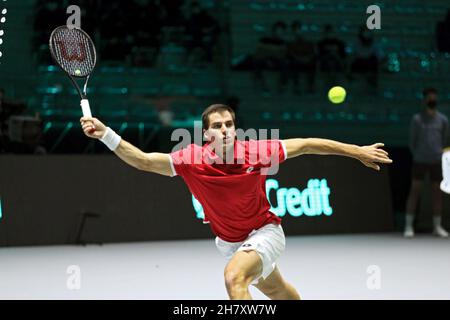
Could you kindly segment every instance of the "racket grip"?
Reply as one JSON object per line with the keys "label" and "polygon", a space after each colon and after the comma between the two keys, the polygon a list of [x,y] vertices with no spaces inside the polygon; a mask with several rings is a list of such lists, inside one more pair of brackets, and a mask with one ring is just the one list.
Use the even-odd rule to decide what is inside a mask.
{"label": "racket grip", "polygon": [[82,99],[80,104],[81,106],[82,112],[84,117],[92,117],[91,111],[89,103],[90,102],[86,99]]}
{"label": "racket grip", "polygon": [[[82,112],[84,117],[92,117],[91,111],[90,108],[89,101],[86,99],[82,99],[80,104],[81,106]],[[89,133],[91,133],[95,132],[95,128],[94,128],[90,130],[89,129]]]}

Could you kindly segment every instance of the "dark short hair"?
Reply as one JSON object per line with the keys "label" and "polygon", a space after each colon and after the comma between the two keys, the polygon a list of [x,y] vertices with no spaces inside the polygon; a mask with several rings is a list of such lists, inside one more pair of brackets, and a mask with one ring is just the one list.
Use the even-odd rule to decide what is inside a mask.
{"label": "dark short hair", "polygon": [[423,97],[425,97],[429,94],[437,94],[437,90],[436,89],[432,87],[427,87],[429,88],[425,88],[422,93],[423,95]]}
{"label": "dark short hair", "polygon": [[231,107],[227,105],[223,104],[213,104],[208,107],[203,111],[202,116],[202,125],[204,129],[208,129],[209,127],[209,115],[216,112],[220,113],[228,111],[231,115],[234,123],[235,121],[235,113]]}

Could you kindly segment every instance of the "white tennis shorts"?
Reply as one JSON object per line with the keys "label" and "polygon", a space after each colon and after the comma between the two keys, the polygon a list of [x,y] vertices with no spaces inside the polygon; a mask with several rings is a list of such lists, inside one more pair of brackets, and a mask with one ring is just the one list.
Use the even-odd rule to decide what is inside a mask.
{"label": "white tennis shorts", "polygon": [[237,251],[255,250],[259,255],[262,261],[263,267],[262,273],[259,277],[255,278],[252,284],[257,284],[260,278],[266,279],[272,272],[275,269],[276,261],[285,249],[285,236],[281,225],[275,224],[268,224],[256,230],[253,230],[249,235],[247,239],[241,242],[228,242],[218,237],[215,238],[216,245],[221,254],[229,261]]}

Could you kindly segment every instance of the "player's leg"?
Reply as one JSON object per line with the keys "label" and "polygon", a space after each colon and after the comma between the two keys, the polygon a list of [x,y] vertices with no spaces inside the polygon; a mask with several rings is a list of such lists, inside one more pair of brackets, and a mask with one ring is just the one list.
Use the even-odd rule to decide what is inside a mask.
{"label": "player's leg", "polygon": [[275,300],[301,300],[300,296],[295,288],[284,280],[277,266],[274,270],[266,279],[260,278],[258,283],[254,285],[269,298]]}
{"label": "player's leg", "polygon": [[443,237],[448,237],[448,233],[442,226],[441,218],[442,214],[442,196],[440,188],[440,182],[433,181],[431,184],[432,194],[432,200],[433,222],[433,233],[438,236]]}
{"label": "player's leg", "polygon": [[262,260],[256,251],[252,250],[247,251],[240,251],[236,252],[226,266],[224,271],[225,285],[230,299],[252,299],[248,289],[253,280],[261,275],[263,268]]}
{"label": "player's leg", "polygon": [[414,237],[414,228],[413,228],[415,213],[422,188],[423,182],[425,175],[425,170],[424,165],[415,163],[414,162],[412,170],[412,181],[411,186],[407,200],[406,207],[405,225],[404,234],[405,237]]}
{"label": "player's leg", "polygon": [[273,224],[268,224],[252,232],[244,242],[237,244],[239,246],[236,250],[233,244],[227,243],[221,239],[216,239],[216,244],[226,257],[228,248],[234,252],[225,269],[225,281],[228,293],[231,299],[252,299],[247,287],[251,284],[257,284],[259,277],[267,278],[272,272],[275,266],[275,262],[284,250],[285,246],[285,237],[281,225]]}
{"label": "player's leg", "polygon": [[433,224],[433,233],[440,237],[448,237],[449,235],[447,231],[443,228],[441,219],[442,213],[442,192],[440,188],[440,183],[442,180],[442,169],[441,163],[437,165],[433,165],[430,173],[432,197]]}

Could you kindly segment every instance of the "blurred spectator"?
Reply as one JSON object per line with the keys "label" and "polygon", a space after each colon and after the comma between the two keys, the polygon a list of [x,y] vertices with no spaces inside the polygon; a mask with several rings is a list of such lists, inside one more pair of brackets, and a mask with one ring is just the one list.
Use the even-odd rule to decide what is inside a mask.
{"label": "blurred spectator", "polygon": [[182,9],[184,5],[184,0],[161,0],[160,3],[162,11],[162,25],[168,27],[173,27],[184,28],[185,24],[185,21]]}
{"label": "blurred spectator", "polygon": [[209,13],[203,8],[200,5],[196,0],[190,4],[186,25],[186,34],[187,38],[186,45],[188,57],[192,60],[196,61],[197,60],[211,62],[213,57],[213,53],[220,33],[220,27],[218,21]]}
{"label": "blurred spectator", "polygon": [[245,126],[240,110],[240,105],[241,101],[239,97],[235,96],[229,96],[225,101],[225,105],[229,106],[235,113],[235,122],[236,128],[239,128],[245,130]]}
{"label": "blurred spectator", "polygon": [[302,25],[300,21],[294,21],[291,25],[292,38],[287,47],[287,52],[289,63],[289,68],[290,74],[293,80],[294,88],[294,92],[300,93],[299,82],[300,74],[303,74],[307,76],[307,89],[309,93],[313,93],[315,86],[316,64],[316,48],[314,42],[308,40],[304,38],[302,30]]}
{"label": "blurred spectator", "polygon": [[440,186],[442,179],[442,153],[448,139],[449,125],[447,117],[437,110],[438,97],[437,92],[434,88],[426,88],[423,93],[425,108],[422,112],[414,115],[411,122],[410,133],[410,147],[413,155],[412,178],[411,188],[409,194],[406,205],[406,213],[404,237],[414,237],[414,221],[415,213],[423,184],[428,174],[431,182],[433,220],[433,233],[441,237],[448,237],[448,232],[441,226],[442,200]]}
{"label": "blurred spectator", "polygon": [[[97,0],[79,0],[77,4],[81,10],[81,28],[88,33],[92,38],[96,34],[97,30],[100,26],[97,23],[96,18],[98,17],[98,13],[102,11],[101,3]],[[97,39],[93,38],[94,42]],[[66,20],[68,16],[66,13]]]}
{"label": "blurred spectator", "polygon": [[263,74],[263,70],[277,70],[280,74],[278,85],[278,92],[282,92],[287,82],[289,64],[287,60],[286,42],[287,38],[287,27],[284,22],[278,21],[272,26],[271,35],[260,39],[253,57],[253,70],[255,81],[259,89],[260,89],[266,92],[269,91]]}
{"label": "blurred spectator", "polygon": [[324,26],[324,35],[322,39],[318,43],[318,58],[320,69],[325,75],[326,79],[326,86],[327,88],[338,83],[345,71],[346,67],[346,54],[345,50],[346,44],[341,40],[337,38],[334,34],[333,27],[328,24]]}
{"label": "blurred spectator", "polygon": [[21,153],[45,153],[45,149],[40,144],[42,136],[42,122],[38,116],[30,117],[25,115],[26,105],[21,101],[7,101],[5,97],[5,90],[0,87],[0,152]]}
{"label": "blurred spectator", "polygon": [[183,13],[184,0],[164,0],[160,2],[161,17],[162,35],[162,41],[160,53],[158,57],[158,66],[164,69],[169,69],[171,70],[180,68],[180,65],[185,65],[186,54],[184,46],[185,44],[185,37],[184,33],[186,28],[186,20]]}
{"label": "blurred spectator", "polygon": [[48,44],[51,32],[55,28],[66,23],[67,18],[64,7],[62,6],[61,1],[51,0],[39,0],[35,6],[35,12],[33,28],[34,32],[32,38],[33,46],[37,55],[36,59],[38,63],[43,63],[52,64],[53,62],[49,53],[48,52]]}
{"label": "blurred spectator", "polygon": [[26,109],[26,107],[24,103],[20,101],[15,101],[7,100],[6,97],[5,90],[2,88],[0,88],[0,131],[4,133],[6,133],[7,129],[7,123],[10,116],[22,114]]}
{"label": "blurred spectator", "polygon": [[161,29],[162,21],[162,12],[160,2],[159,0],[133,0],[130,4],[129,16],[131,17],[129,25],[130,31],[133,36],[133,50],[132,64],[135,66],[153,66],[154,63],[159,53],[162,39],[162,33]]}
{"label": "blurred spectator", "polygon": [[439,52],[448,53],[450,53],[450,9],[449,9],[444,20],[437,23],[436,30],[436,35],[437,47]]}
{"label": "blurred spectator", "polygon": [[127,10],[123,8],[123,3],[118,0],[113,0],[108,2],[108,5],[103,7],[99,20],[101,39],[101,59],[104,61],[124,61],[131,51],[133,37],[129,29],[129,23],[128,19],[133,19],[128,16]]}
{"label": "blurred spectator", "polygon": [[5,100],[4,102],[5,90],[2,88],[0,88],[0,153],[2,153],[6,151],[7,143],[7,141],[5,133],[6,120],[5,107]]}
{"label": "blurred spectator", "polygon": [[351,74],[358,73],[365,75],[368,83],[376,88],[378,85],[378,77],[379,63],[382,57],[382,54],[380,49],[375,42],[374,37],[374,32],[367,29],[366,25],[361,25],[359,30],[358,37],[358,41],[355,47],[354,55],[354,59],[351,65]]}

